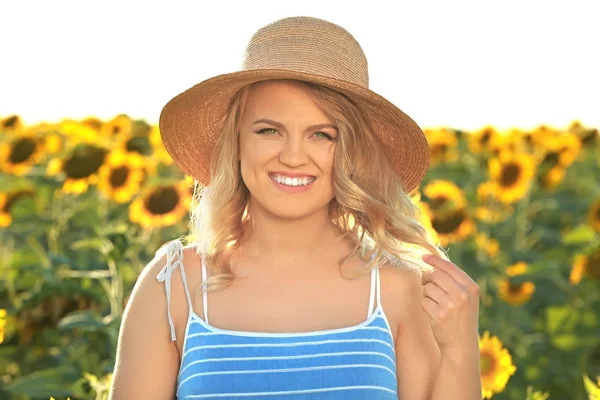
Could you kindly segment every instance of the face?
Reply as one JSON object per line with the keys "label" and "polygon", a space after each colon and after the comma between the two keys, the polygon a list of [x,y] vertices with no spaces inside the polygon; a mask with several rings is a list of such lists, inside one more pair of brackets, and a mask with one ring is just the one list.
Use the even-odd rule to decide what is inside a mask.
{"label": "face", "polygon": [[265,81],[255,85],[247,95],[240,123],[240,145],[239,156],[242,177],[251,194],[250,207],[259,207],[282,218],[300,218],[325,211],[333,197],[332,176],[333,156],[338,132],[334,125],[314,102],[304,87],[290,81]]}

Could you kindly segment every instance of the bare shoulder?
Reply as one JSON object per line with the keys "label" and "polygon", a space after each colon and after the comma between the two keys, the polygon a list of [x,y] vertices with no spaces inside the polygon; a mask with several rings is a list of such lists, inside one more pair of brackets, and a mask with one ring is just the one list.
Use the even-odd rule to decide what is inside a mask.
{"label": "bare shoulder", "polygon": [[109,399],[145,398],[170,399],[174,398],[179,362],[179,357],[177,348],[171,340],[170,327],[167,315],[167,304],[164,286],[157,278],[168,261],[165,253],[154,257],[143,269],[134,286],[125,309],[120,328],[113,381]]}
{"label": "bare shoulder", "polygon": [[421,273],[420,271],[386,261],[380,267],[381,291],[382,302],[390,320],[394,320],[393,328],[400,328],[413,311],[417,302],[420,307],[420,301],[422,292],[421,285]]}
{"label": "bare shoulder", "polygon": [[[382,301],[390,320],[390,325],[395,331],[395,350],[398,368],[397,372],[399,393],[400,398],[422,399],[429,398],[430,392],[439,367],[440,352],[429,322],[429,317],[422,306],[423,292],[421,281],[422,272],[400,266],[390,264],[381,269]],[[411,365],[410,369],[401,367]]]}

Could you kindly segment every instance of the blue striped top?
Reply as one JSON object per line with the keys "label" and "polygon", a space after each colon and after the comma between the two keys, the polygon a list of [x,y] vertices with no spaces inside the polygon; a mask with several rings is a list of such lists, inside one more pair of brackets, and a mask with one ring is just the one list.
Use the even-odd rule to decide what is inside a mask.
{"label": "blue striped top", "polygon": [[[207,292],[203,291],[204,320],[194,312],[182,262],[183,248],[179,239],[165,244],[157,253],[167,251],[167,263],[157,277],[160,282],[164,281],[167,295],[167,312],[171,329],[171,340],[175,340],[175,333],[170,311],[170,281],[173,272],[179,265],[189,306],[189,316],[186,327],[183,351],[177,382],[177,399],[207,399],[224,398],[257,400],[263,398],[283,400],[345,399],[398,400],[394,344],[390,326],[380,301],[380,283],[378,267],[372,270],[371,279],[370,301],[366,320],[354,326],[327,330],[293,333],[250,332],[220,329],[209,324],[207,312]],[[206,265],[202,262],[202,280],[206,277]]]}

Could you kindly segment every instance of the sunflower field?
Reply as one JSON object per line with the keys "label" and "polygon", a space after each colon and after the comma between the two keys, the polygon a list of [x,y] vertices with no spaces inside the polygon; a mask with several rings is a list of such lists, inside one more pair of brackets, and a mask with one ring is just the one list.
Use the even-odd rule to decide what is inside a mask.
{"label": "sunflower field", "polygon": [[[95,118],[26,125],[18,115],[0,117],[0,399],[106,399],[110,387],[120,323],[125,305],[138,275],[163,242],[186,235],[194,183],[175,166],[161,143],[158,127],[122,114],[106,121]],[[419,188],[410,195],[421,210],[423,221],[448,251],[450,258],[477,281],[481,289],[480,336],[481,372],[484,398],[520,400],[570,399],[600,399],[600,169],[600,133],[574,120],[566,129],[541,125],[530,132],[517,129],[501,131],[490,125],[474,132],[448,128],[424,129],[431,147],[432,168]]]}

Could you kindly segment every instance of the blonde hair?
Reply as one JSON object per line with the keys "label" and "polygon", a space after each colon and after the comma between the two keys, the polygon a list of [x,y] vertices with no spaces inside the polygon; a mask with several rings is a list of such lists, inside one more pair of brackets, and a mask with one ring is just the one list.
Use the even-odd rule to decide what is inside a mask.
{"label": "blonde hair", "polygon": [[[427,269],[418,259],[423,250],[443,256],[442,251],[433,241],[429,233],[420,222],[419,211],[407,194],[378,142],[355,103],[346,96],[338,92],[316,84],[300,81],[294,81],[306,88],[315,102],[339,129],[334,156],[332,178],[335,196],[329,207],[331,219],[354,245],[354,250],[340,261],[340,269],[351,258],[359,255],[368,261],[364,268],[367,272],[386,258],[393,266],[418,270]],[[211,276],[202,286],[210,291],[229,286],[235,277],[231,272],[230,261],[237,249],[243,233],[242,227],[250,218],[247,212],[249,192],[242,179],[238,160],[239,138],[239,127],[246,96],[252,85],[248,85],[240,90],[232,100],[230,110],[224,122],[222,133],[217,142],[211,160],[211,181],[208,187],[196,186],[191,210],[190,239],[206,264]]]}

